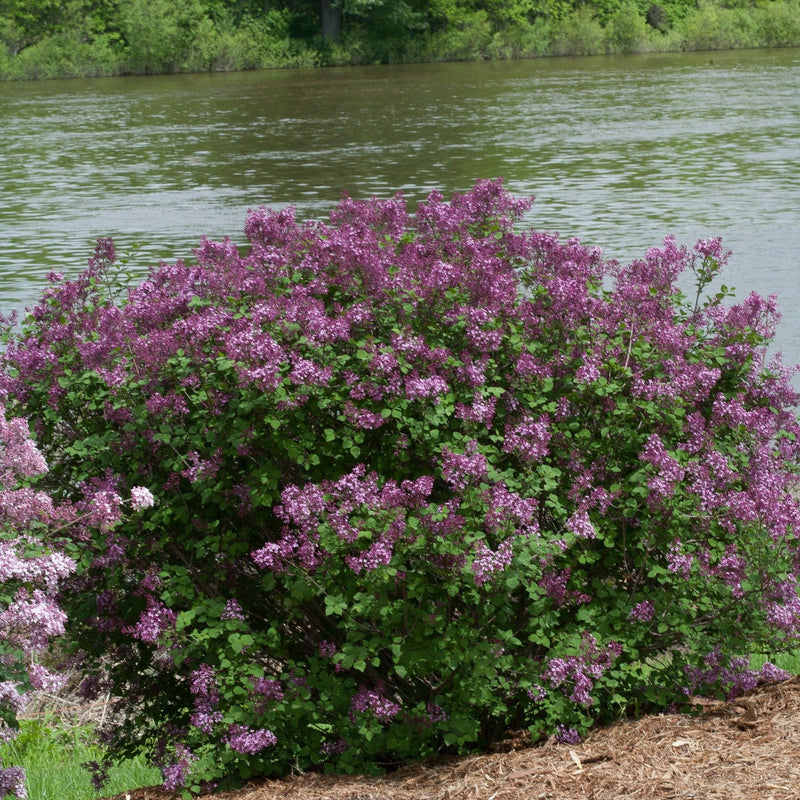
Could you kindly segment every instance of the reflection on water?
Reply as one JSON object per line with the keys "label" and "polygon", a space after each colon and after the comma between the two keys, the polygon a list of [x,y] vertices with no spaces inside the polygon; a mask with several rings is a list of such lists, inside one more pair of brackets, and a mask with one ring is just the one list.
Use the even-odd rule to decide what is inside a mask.
{"label": "reflection on water", "polygon": [[0,85],[0,234],[1,308],[6,311],[33,303],[52,268],[75,274],[85,262],[98,235],[114,235],[121,252],[140,244],[133,264],[142,274],[149,263],[190,255],[202,235],[238,237],[248,206],[296,204],[300,216],[323,216],[341,196],[389,196],[401,189],[412,205],[436,188],[445,194],[469,188],[477,178],[503,176],[514,194],[538,196],[529,222],[602,246],[608,256],[629,261],[671,233],[686,241],[721,234],[735,255],[726,279],[741,297],[751,290],[778,294],[785,319],[778,340],[788,360],[800,362],[800,165],[800,50],[591,58],[68,81]]}

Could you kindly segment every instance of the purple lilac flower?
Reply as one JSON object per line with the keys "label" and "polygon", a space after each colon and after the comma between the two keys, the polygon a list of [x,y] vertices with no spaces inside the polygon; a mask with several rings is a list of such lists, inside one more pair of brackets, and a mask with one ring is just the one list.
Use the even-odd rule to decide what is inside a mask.
{"label": "purple lilac flower", "polygon": [[542,576],[538,582],[539,587],[553,600],[556,608],[568,602],[573,602],[579,604],[590,602],[591,597],[585,593],[575,590],[568,589],[568,583],[571,576],[571,568],[558,569],[554,568],[543,569]]}
{"label": "purple lilac flower", "polygon": [[442,461],[442,473],[445,479],[455,490],[463,491],[468,485],[472,485],[485,479],[487,474],[488,464],[485,456],[479,452],[477,442],[473,441],[469,442],[464,453],[456,453],[448,448],[443,448]]}
{"label": "purple lilac flower", "polygon": [[214,478],[218,472],[221,464],[220,451],[218,450],[209,458],[201,458],[197,451],[190,451],[186,456],[186,461],[188,465],[180,474],[192,483],[202,480],[210,480]]}
{"label": "purple lilac flower", "polygon": [[766,604],[766,620],[769,624],[778,629],[796,635],[800,632],[800,598],[794,597],[793,599],[782,602],[775,602],[771,601]]}
{"label": "purple lilac flower", "polygon": [[284,695],[283,689],[279,680],[271,678],[266,678],[262,677],[255,680],[253,688],[253,691],[258,694],[266,700],[274,700],[278,701],[283,699]]}
{"label": "purple lilac flower", "polygon": [[718,646],[704,657],[702,666],[694,667],[687,665],[684,670],[689,681],[686,691],[691,694],[700,691],[704,691],[709,687],[718,686],[725,689],[727,698],[732,699],[754,688],[764,682],[773,682],[786,680],[791,677],[790,673],[780,669],[767,661],[760,670],[751,669],[749,658],[741,657],[726,658]]}
{"label": "purple lilac flower", "polygon": [[682,542],[678,539],[673,542],[667,554],[667,565],[669,570],[674,573],[682,576],[683,578],[688,579],[691,573],[691,569],[695,559],[691,553],[684,553],[682,550]]}
{"label": "purple lilac flower", "polygon": [[489,353],[497,350],[503,340],[503,330],[486,327],[493,324],[494,318],[494,312],[487,308],[477,308],[473,307],[464,309],[464,315],[467,320],[466,335],[469,342],[477,352]]}
{"label": "purple lilac flower", "polygon": [[18,528],[23,529],[34,522],[45,522],[55,517],[55,510],[51,498],[45,493],[25,487],[11,490],[3,487],[0,481],[0,518]]}
{"label": "purple lilac flower", "polygon": [[442,707],[435,703],[432,702],[427,704],[426,709],[429,722],[432,724],[448,720],[448,715]]}
{"label": "purple lilac flower", "polygon": [[423,378],[417,375],[412,375],[405,378],[405,395],[410,400],[419,400],[438,397],[445,394],[449,391],[449,387],[446,381],[441,377],[437,375]]}
{"label": "purple lilac flower", "polygon": [[323,641],[319,643],[319,652],[321,657],[325,657],[329,658],[336,654],[337,650],[337,646],[335,642],[327,641]]}
{"label": "purple lilac flower", "polygon": [[357,555],[351,556],[346,556],[345,560],[350,569],[358,575],[363,571],[372,572],[380,566],[385,566],[390,563],[393,553],[393,541],[391,537],[387,536],[382,536],[368,548]]}
{"label": "purple lilac flower", "polygon": [[330,756],[344,753],[347,749],[347,742],[341,738],[336,741],[323,743],[320,748],[320,755]]}
{"label": "purple lilac flower", "polygon": [[344,406],[344,412],[349,422],[358,428],[366,430],[376,429],[382,427],[386,421],[380,413],[376,413],[364,408],[357,408],[349,399]]}
{"label": "purple lilac flower", "polygon": [[151,507],[155,504],[155,499],[151,492],[146,487],[136,486],[131,489],[131,499],[130,497],[131,506],[135,512]]}
{"label": "purple lilac flower", "polygon": [[104,551],[93,559],[92,567],[104,569],[116,564],[122,563],[126,555],[128,543],[128,539],[110,532],[106,539]]}
{"label": "purple lilac flower", "polygon": [[147,607],[141,614],[139,620],[131,631],[134,637],[145,643],[157,643],[163,634],[174,627],[177,615],[163,604],[150,596],[147,601]]}
{"label": "purple lilac flower", "polygon": [[655,608],[653,603],[648,600],[637,603],[629,613],[629,619],[637,621],[648,622],[653,619]]}
{"label": "purple lilac flower", "polygon": [[484,354],[476,361],[474,355],[468,351],[464,351],[458,355],[463,364],[457,371],[457,376],[459,381],[471,387],[478,387],[483,385],[486,380],[486,370],[488,366],[489,358],[489,354]]}
{"label": "purple lilac flower", "polygon": [[9,797],[14,797],[20,800],[26,800],[28,797],[26,785],[26,775],[23,768],[16,766],[4,768],[0,765],[0,798]]}
{"label": "purple lilac flower", "polygon": [[92,496],[92,505],[90,523],[102,530],[107,530],[114,526],[119,520],[121,516],[121,508],[122,498],[114,492],[108,491],[99,491]]}
{"label": "purple lilac flower", "polygon": [[274,571],[279,573],[287,570],[291,562],[295,561],[305,568],[311,570],[315,569],[323,559],[324,553],[318,545],[318,533],[306,534],[305,532],[295,533],[287,526],[282,530],[283,536],[278,542],[269,542],[250,554],[253,560],[261,569]]}
{"label": "purple lilac flower", "polygon": [[65,632],[66,614],[59,608],[54,599],[40,589],[30,592],[25,588],[20,588],[12,601],[0,615],[0,638],[5,638],[11,645],[33,652],[39,652],[45,649],[52,638]]}
{"label": "purple lilac flower", "polygon": [[528,536],[537,534],[539,529],[537,516],[538,502],[537,498],[524,498],[515,492],[509,490],[504,482],[494,483],[484,495],[487,507],[485,522],[487,529],[497,534],[511,524],[517,532]]}
{"label": "purple lilac flower", "polygon": [[186,785],[191,764],[196,758],[190,749],[182,745],[176,745],[176,751],[177,761],[167,765],[162,768],[162,773],[164,780],[164,788],[168,791],[173,791],[182,788]]}
{"label": "purple lilac flower", "polygon": [[641,460],[651,464],[657,472],[648,478],[648,486],[654,498],[669,498],[674,494],[675,488],[684,477],[685,471],[674,457],[667,452],[664,444],[657,434],[652,434],[649,438],[640,455]]}
{"label": "purple lilac flower", "polygon": [[734,545],[729,545],[726,549],[725,553],[720,559],[715,567],[709,569],[709,573],[720,579],[734,590],[732,593],[734,597],[742,597],[744,593],[742,586],[742,581],[746,578],[747,563],[745,559],[740,555],[736,553],[736,549]]}
{"label": "purple lilac flower", "polygon": [[5,414],[5,408],[0,404],[0,440],[3,444],[2,464],[0,466],[0,485],[12,485],[16,482],[14,477],[30,477],[47,472],[48,468],[44,458],[30,437],[30,430],[27,422],[21,418],[14,418],[8,419]]}
{"label": "purple lilac flower", "polygon": [[404,505],[410,508],[419,508],[423,507],[433,491],[434,479],[432,475],[425,475],[413,480],[405,480],[399,485],[406,498]]}
{"label": "purple lilac flower", "polygon": [[535,463],[540,461],[546,456],[551,437],[551,421],[549,415],[543,414],[536,420],[526,414],[518,424],[506,426],[503,448],[503,452],[515,452],[524,462]]}
{"label": "purple lilac flower", "polygon": [[222,721],[223,715],[221,711],[215,710],[211,710],[207,708],[198,708],[190,716],[189,721],[194,727],[206,734],[211,734],[216,726]]}
{"label": "purple lilac flower", "polygon": [[195,710],[190,718],[190,723],[206,734],[210,734],[218,723],[222,721],[223,715],[217,708],[220,698],[220,694],[216,678],[215,670],[207,664],[202,664],[199,668],[192,672],[190,689],[194,699]]}
{"label": "purple lilac flower", "polygon": [[398,704],[391,701],[383,694],[383,688],[379,687],[374,690],[362,686],[351,701],[350,710],[350,716],[353,720],[356,714],[372,713],[380,722],[389,722],[400,712],[401,708]]}
{"label": "purple lilac flower", "polygon": [[580,744],[581,740],[580,735],[576,729],[560,724],[557,727],[555,736],[558,742],[565,744],[571,744],[575,745]]}
{"label": "purple lilac flower", "polygon": [[23,711],[27,704],[28,700],[25,695],[20,693],[20,688],[18,684],[12,681],[4,681],[0,683],[0,705],[10,708],[17,713]]}
{"label": "purple lilac flower", "polygon": [[153,417],[163,417],[173,415],[185,415],[189,413],[189,408],[185,396],[171,392],[165,395],[158,392],[154,392],[147,397],[144,405]]}
{"label": "purple lilac flower", "polygon": [[277,743],[277,738],[274,733],[266,729],[254,729],[238,724],[233,724],[230,727],[226,741],[233,750],[240,753],[253,755]]}
{"label": "purple lilac flower", "polygon": [[563,657],[556,657],[548,661],[547,666],[542,676],[554,689],[563,686],[571,687],[569,699],[581,705],[588,706],[592,704],[591,693],[594,683],[621,653],[622,649],[618,643],[611,641],[603,651],[598,648],[596,640],[591,634],[585,633],[582,638],[580,654]]}
{"label": "purple lilac flower", "polygon": [[42,665],[34,662],[28,668],[28,674],[32,687],[37,690],[54,693],[59,691],[69,682],[69,676],[65,674],[60,674],[52,672]]}
{"label": "purple lilac flower", "polygon": [[302,358],[296,358],[294,365],[289,377],[292,382],[301,385],[325,386],[330,382],[334,369],[330,366],[321,366],[308,359]]}
{"label": "purple lilac flower", "polygon": [[548,690],[545,688],[535,683],[531,688],[526,691],[527,694],[530,700],[534,702],[539,702],[545,698],[548,694]]}
{"label": "purple lilac flower", "polygon": [[492,551],[486,544],[484,540],[480,540],[474,544],[474,556],[471,566],[476,585],[481,586],[491,579],[494,574],[505,569],[513,561],[513,538],[502,541],[496,552]]}
{"label": "purple lilac flower", "polygon": [[566,526],[574,535],[580,539],[596,539],[596,531],[587,512],[581,510],[574,513],[567,521]]}
{"label": "purple lilac flower", "polygon": [[245,620],[245,616],[239,603],[234,597],[226,601],[225,609],[220,616],[220,620]]}
{"label": "purple lilac flower", "polygon": [[601,375],[598,365],[595,361],[590,361],[583,364],[576,370],[575,377],[576,382],[580,384],[589,384],[598,380],[601,376]]}
{"label": "purple lilac flower", "polygon": [[759,672],[759,677],[761,682],[768,683],[780,682],[788,680],[792,677],[791,673],[774,665],[770,662],[765,662]]}
{"label": "purple lilac flower", "polygon": [[479,392],[475,392],[472,403],[468,405],[463,403],[457,403],[455,409],[455,415],[457,418],[483,424],[490,430],[497,402],[497,398],[493,396],[486,398]]}
{"label": "purple lilac flower", "polygon": [[0,541],[0,582],[5,583],[15,579],[25,583],[32,583],[41,584],[48,590],[55,588],[58,582],[75,572],[76,564],[72,559],[58,552],[42,555],[35,558],[21,557],[19,551],[32,544],[37,544],[34,540],[28,537],[17,537],[19,538]]}

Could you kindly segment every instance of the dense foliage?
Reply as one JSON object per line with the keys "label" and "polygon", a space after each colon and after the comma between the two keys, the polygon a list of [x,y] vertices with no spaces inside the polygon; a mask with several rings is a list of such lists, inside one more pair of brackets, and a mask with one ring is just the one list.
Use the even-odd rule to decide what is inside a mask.
{"label": "dense foliage", "polygon": [[[728,307],[724,290],[703,299],[726,259],[718,239],[683,248],[670,239],[627,266],[604,262],[600,251],[535,230],[514,230],[530,203],[509,197],[499,182],[484,181],[448,203],[434,193],[411,215],[402,199],[341,202],[326,223],[298,223],[292,210],[251,212],[246,224],[247,248],[204,239],[193,263],[161,264],[142,284],[126,287],[115,280],[113,243],[101,240],[86,272],[73,282],[58,279],[7,346],[2,384],[16,413],[28,416],[51,467],[41,484],[66,503],[85,485],[118,495],[137,485],[148,486],[158,504],[114,527],[61,534],[77,567],[60,600],[69,617],[67,636],[87,668],[86,694],[109,691],[121,699],[109,735],[121,754],[145,748],[161,766],[168,786],[198,788],[228,779],[311,768],[370,769],[432,752],[483,747],[512,728],[573,741],[595,721],[683,702],[693,692],[737,693],[761,680],[784,677],[773,666],[749,670],[749,654],[795,646],[800,628],[797,397],[785,368],[764,358],[776,318],[775,300],[752,296]],[[697,295],[678,288],[689,277]]]}
{"label": "dense foliage", "polygon": [[217,0],[0,0],[0,79],[234,70],[296,66],[474,59],[720,48],[800,46],[800,0],[502,0]]}

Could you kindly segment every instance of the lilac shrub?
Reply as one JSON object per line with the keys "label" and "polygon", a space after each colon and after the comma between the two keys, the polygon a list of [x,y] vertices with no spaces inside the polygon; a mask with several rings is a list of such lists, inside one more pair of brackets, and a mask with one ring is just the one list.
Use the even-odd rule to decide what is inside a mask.
{"label": "lilac shrub", "polygon": [[595,722],[687,701],[692,693],[732,694],[782,673],[749,669],[749,654],[795,647],[800,630],[797,396],[786,368],[766,355],[777,318],[774,297],[728,304],[727,291],[706,295],[727,259],[718,239],[681,247],[671,238],[627,266],[604,261],[601,251],[548,233],[516,229],[530,202],[509,197],[499,181],[484,181],[447,203],[435,192],[411,215],[401,197],[363,202],[345,199],[325,222],[297,222],[293,209],[253,211],[246,221],[247,246],[203,240],[192,263],[160,264],[141,284],[126,286],[115,278],[113,242],[102,239],[84,274],[70,282],[57,277],[19,331],[8,337],[1,382],[16,412],[31,418],[39,447],[52,466],[40,482],[62,502],[80,503],[82,486],[107,494],[107,506],[134,486],[133,504],[159,499],[147,512],[109,527],[96,508],[96,527],[61,534],[77,567],[62,595],[69,639],[91,675],[85,692],[109,691],[121,699],[106,736],[118,755],[144,749],[163,770],[166,786],[195,792],[231,781],[301,769],[374,770],[429,753],[480,748],[515,728],[572,742]]}

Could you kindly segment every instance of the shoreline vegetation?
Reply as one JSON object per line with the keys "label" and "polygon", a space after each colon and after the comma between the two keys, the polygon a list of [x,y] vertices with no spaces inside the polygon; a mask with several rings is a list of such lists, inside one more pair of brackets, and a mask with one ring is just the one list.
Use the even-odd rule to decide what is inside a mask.
{"label": "shoreline vegetation", "polygon": [[0,81],[253,70],[285,68],[527,58],[535,57],[800,47],[800,0],[619,0],[402,0],[188,0],[0,0]]}

